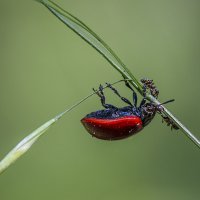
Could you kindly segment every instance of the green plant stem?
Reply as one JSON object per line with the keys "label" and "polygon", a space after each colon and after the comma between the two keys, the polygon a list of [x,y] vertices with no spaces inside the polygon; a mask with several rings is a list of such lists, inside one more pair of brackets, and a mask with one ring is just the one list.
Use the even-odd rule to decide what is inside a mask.
{"label": "green plant stem", "polygon": [[[170,111],[163,106],[162,105],[163,111],[163,113],[171,119],[180,129],[199,149],[200,147],[200,141],[180,122]],[[161,103],[151,95],[149,94],[148,93],[147,98],[148,100],[155,103],[156,105],[160,105]]]}

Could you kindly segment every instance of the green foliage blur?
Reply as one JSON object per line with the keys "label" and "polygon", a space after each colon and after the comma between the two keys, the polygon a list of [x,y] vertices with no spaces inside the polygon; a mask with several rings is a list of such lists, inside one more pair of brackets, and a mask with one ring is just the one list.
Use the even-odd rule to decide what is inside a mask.
{"label": "green foliage blur", "polygon": [[[54,126],[19,160],[0,177],[0,200],[52,200],[56,199],[85,200],[130,200],[134,199],[143,200],[194,200],[199,199],[200,193],[199,187],[200,183],[199,171],[200,167],[199,149],[180,131],[171,131],[169,127],[161,123],[161,119],[158,115],[152,123],[137,135],[125,140],[111,142],[98,140],[90,136],[84,129],[80,123],[80,119],[90,112],[102,108],[98,97],[93,96],[62,119]],[[92,86],[97,88],[100,83],[111,82],[121,79],[120,75],[93,49],[59,21],[43,6],[34,1],[20,0],[16,1],[0,0],[0,125],[0,159],[23,138],[40,125],[87,95],[91,93]],[[160,102],[173,98],[177,100],[173,103],[166,105],[199,139],[199,118],[200,108],[199,104],[200,46],[200,0],[123,0],[118,1],[110,0],[87,0],[81,1],[61,0],[56,2],[64,8],[82,20],[105,40],[133,73],[137,78],[148,77],[153,79],[160,90]],[[107,89],[107,102],[120,106],[125,105]],[[116,86],[122,95],[131,99],[131,93],[122,83]]]}

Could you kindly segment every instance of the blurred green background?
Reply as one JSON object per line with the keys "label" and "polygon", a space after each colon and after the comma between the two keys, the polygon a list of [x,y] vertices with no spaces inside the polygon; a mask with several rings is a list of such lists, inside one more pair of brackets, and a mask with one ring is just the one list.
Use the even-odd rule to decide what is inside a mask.
{"label": "blurred green background", "polygon": [[[123,199],[128,200],[136,199],[143,200],[163,200],[174,199],[178,200],[199,199],[200,193],[199,187],[200,183],[200,150],[180,132],[172,131],[166,125],[161,123],[161,119],[158,115],[152,123],[139,134],[126,140],[112,142],[98,140],[90,136],[80,124],[80,119],[87,113],[102,108],[99,99],[94,96],[67,115],[54,126],[32,147],[30,151],[5,172],[0,178],[0,200],[45,200],[63,199],[78,200],[119,200]],[[97,88],[100,83],[111,82],[121,79],[120,75],[94,50],[58,20],[43,6],[33,1],[21,0],[16,1],[0,0],[0,122],[0,154],[1,158],[25,136],[40,125],[91,92],[92,86]],[[160,91],[160,102],[173,98],[177,100],[174,102],[166,106],[194,133],[200,138],[199,128],[200,68],[200,0],[103,0],[99,1],[95,0],[57,0],[56,2],[82,20],[104,39],[116,52],[137,78],[146,77],[153,78]],[[125,105],[109,91],[106,91],[107,97],[107,102],[120,106]],[[122,83],[116,86],[123,96],[131,97],[131,93]]]}

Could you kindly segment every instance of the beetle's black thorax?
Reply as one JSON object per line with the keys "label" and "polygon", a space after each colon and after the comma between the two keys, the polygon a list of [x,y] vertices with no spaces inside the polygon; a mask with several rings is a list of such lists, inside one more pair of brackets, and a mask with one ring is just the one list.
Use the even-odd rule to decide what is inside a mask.
{"label": "beetle's black thorax", "polygon": [[134,116],[132,115],[140,117],[141,115],[140,111],[138,109],[131,106],[127,106],[125,107],[120,108],[114,109],[116,108],[110,108],[96,111],[91,113],[85,116],[88,118],[107,119],[112,119],[128,116]]}

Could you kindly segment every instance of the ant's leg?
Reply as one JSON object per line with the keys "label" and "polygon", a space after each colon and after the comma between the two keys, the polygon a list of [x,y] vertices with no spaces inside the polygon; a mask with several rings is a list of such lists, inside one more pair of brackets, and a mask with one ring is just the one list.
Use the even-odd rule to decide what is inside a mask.
{"label": "ant's leg", "polygon": [[121,98],[121,100],[130,105],[131,106],[133,106],[129,100],[121,96],[118,92],[113,86],[112,88],[112,85],[108,83],[106,83],[107,87],[109,87],[117,96]]}
{"label": "ant's leg", "polygon": [[102,106],[107,109],[108,108],[116,109],[118,108],[110,104],[106,104],[105,101],[105,97],[103,92],[103,88],[101,84],[99,87],[99,90],[95,90],[93,87],[93,91],[100,97]]}

